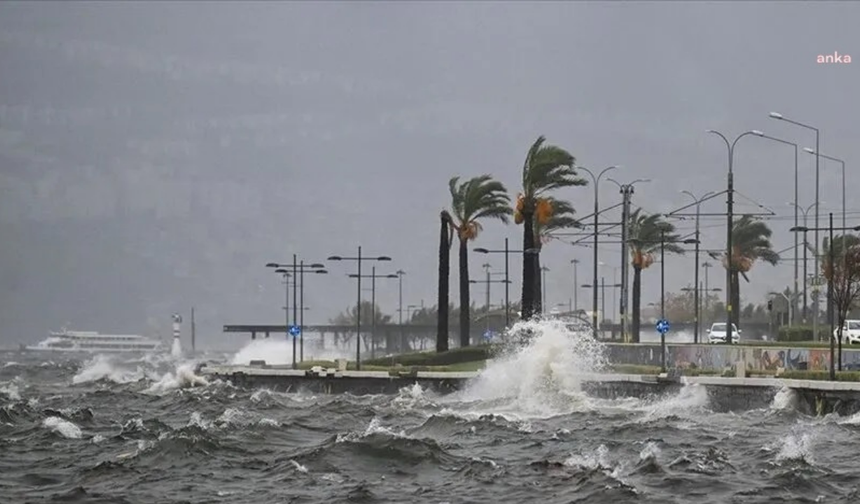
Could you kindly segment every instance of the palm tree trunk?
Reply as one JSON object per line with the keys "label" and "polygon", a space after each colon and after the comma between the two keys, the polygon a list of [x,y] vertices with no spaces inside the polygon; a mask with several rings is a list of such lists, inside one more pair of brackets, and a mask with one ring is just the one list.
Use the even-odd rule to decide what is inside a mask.
{"label": "palm tree trunk", "polygon": [[533,218],[535,214],[532,212],[522,211],[523,221],[523,266],[521,306],[521,320],[528,320],[533,318],[534,310],[535,269],[534,271],[535,256],[526,252],[535,247]]}
{"label": "palm tree trunk", "polygon": [[641,297],[641,268],[639,268],[634,265],[634,272],[632,298],[632,312],[631,335],[631,342],[636,343],[640,343],[640,327],[641,315],[640,311]]}
{"label": "palm tree trunk", "polygon": [[460,324],[460,347],[467,347],[470,343],[470,302],[468,260],[468,239],[461,238],[459,245],[459,268],[460,290],[460,314],[459,318]]}
{"label": "palm tree trunk", "polygon": [[449,238],[449,222],[446,213],[442,212],[440,219],[440,236],[439,253],[438,276],[438,296],[437,305],[438,309],[437,324],[436,347],[436,352],[444,352],[448,350],[449,346],[449,336],[448,332],[449,324],[449,279],[450,247],[448,242]]}

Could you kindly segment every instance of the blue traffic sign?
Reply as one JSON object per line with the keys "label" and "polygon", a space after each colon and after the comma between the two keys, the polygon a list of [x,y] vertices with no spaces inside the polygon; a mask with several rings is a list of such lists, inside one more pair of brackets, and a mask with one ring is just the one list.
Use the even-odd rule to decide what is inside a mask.
{"label": "blue traffic sign", "polygon": [[301,333],[301,329],[299,327],[295,325],[291,325],[289,328],[289,334],[295,337],[299,335]]}
{"label": "blue traffic sign", "polygon": [[668,321],[664,319],[660,319],[657,323],[656,325],[656,329],[659,333],[664,334],[669,331],[670,327],[670,325]]}
{"label": "blue traffic sign", "polygon": [[488,330],[483,333],[483,335],[484,339],[489,341],[490,340],[493,338],[494,334],[494,332],[490,330]]}

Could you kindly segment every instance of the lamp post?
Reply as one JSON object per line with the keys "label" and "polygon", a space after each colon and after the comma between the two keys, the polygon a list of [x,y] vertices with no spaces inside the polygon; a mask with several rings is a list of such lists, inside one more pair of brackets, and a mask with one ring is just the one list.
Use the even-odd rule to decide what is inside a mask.
{"label": "lamp post", "polygon": [[275,270],[275,273],[281,274],[284,280],[285,288],[285,303],[284,307],[285,315],[285,335],[287,340],[289,341],[289,287],[290,285],[289,278],[291,275],[287,269],[283,268],[279,268]]}
{"label": "lamp post", "polygon": [[[845,161],[841,159],[819,153],[817,151],[810,148],[803,148],[804,151],[828,160],[837,162],[841,164],[842,172],[842,227],[846,227],[846,172]],[[843,268],[846,264],[847,257],[846,252],[846,248],[843,243],[842,252]],[[829,307],[830,318],[833,318],[832,307]]]}
{"label": "lamp post", "polygon": [[726,340],[727,344],[731,343],[732,338],[731,334],[733,321],[733,311],[732,301],[733,291],[732,287],[733,243],[733,193],[734,189],[733,176],[733,167],[734,147],[741,138],[748,135],[754,135],[753,131],[747,131],[737,136],[732,143],[721,133],[712,129],[706,132],[716,134],[725,141],[728,149],[727,204],[727,243],[726,252],[727,256],[726,271],[726,286],[727,336]]}
{"label": "lamp post", "polygon": [[[829,226],[826,228],[820,228],[794,227],[790,228],[790,232],[802,232],[824,230],[829,231],[829,256],[831,268],[831,273],[828,279],[828,300],[832,302],[833,292],[834,265],[833,250],[834,252],[833,240],[833,230],[848,231],[860,231],[860,226],[835,228],[833,226],[833,214],[829,213]],[[833,316],[830,319],[830,352],[830,379],[835,382],[835,368],[834,364],[835,358],[835,338],[833,337],[834,323]],[[839,369],[841,372],[842,356],[842,342],[840,337],[838,342],[839,348]]]}
{"label": "lamp post", "polygon": [[544,303],[542,303],[542,306],[545,306],[547,304],[546,289],[546,273],[551,270],[547,267],[547,266],[543,266],[541,267],[542,277],[542,291],[543,289],[542,295]]}
{"label": "lamp post", "polygon": [[[816,141],[814,150],[816,159],[815,164],[815,226],[814,239],[815,243],[814,254],[814,269],[817,280],[819,274],[819,248],[820,244],[818,231],[820,222],[819,218],[820,202],[820,179],[819,175],[820,171],[820,156],[819,152],[820,146],[820,129],[785,117],[781,114],[777,112],[770,112],[769,117],[778,120],[783,121],[815,132]],[[819,305],[817,295],[813,300],[813,330],[814,338],[818,338]]]}
{"label": "lamp post", "polygon": [[[600,318],[605,319],[605,292],[607,288],[612,289],[618,288],[619,289],[623,287],[623,284],[619,283],[616,283],[608,285],[605,284],[605,278],[601,277],[601,281],[597,287],[601,290],[601,294],[600,298],[603,311]],[[593,284],[583,284],[581,288],[594,288]]]}
{"label": "lamp post", "polygon": [[597,290],[598,278],[598,241],[599,225],[598,221],[599,213],[599,181],[604,174],[609,171],[617,168],[617,166],[610,166],[605,168],[596,176],[591,171],[584,167],[576,167],[587,173],[592,179],[594,186],[594,214],[593,218],[594,232],[593,241],[594,239],[593,262],[593,277],[592,310],[593,336],[597,340],[598,322],[597,318],[598,300]]}
{"label": "lamp post", "polygon": [[486,280],[470,280],[469,283],[472,284],[486,284],[486,314],[485,312],[486,320],[486,329],[488,332],[490,327],[489,323],[490,299],[490,284],[495,283],[502,283],[506,285],[506,289],[511,282],[507,279],[503,280],[492,280],[490,275],[489,268],[487,268]]}
{"label": "lamp post", "polygon": [[536,247],[525,251],[521,250],[509,250],[509,239],[505,237],[505,242],[504,249],[498,250],[491,250],[483,247],[479,247],[472,249],[476,252],[485,254],[500,253],[504,254],[505,258],[505,269],[504,273],[505,279],[505,326],[506,328],[510,327],[510,316],[509,287],[511,283],[509,279],[509,255],[512,253],[522,254],[527,253],[531,254],[540,252]]}
{"label": "lamp post", "polygon": [[[694,200],[696,208],[695,227],[696,248],[695,249],[694,285],[698,286],[699,282],[699,264],[700,242],[700,206],[702,202],[710,196],[712,192],[705,193],[699,199],[691,191],[683,190],[682,193],[688,195]],[[695,309],[694,320],[694,343],[698,344],[699,340],[700,326],[699,297],[698,287],[694,293],[694,305]]]}
{"label": "lamp post", "polygon": [[362,247],[358,245],[358,253],[357,257],[346,257],[334,255],[327,258],[331,261],[343,261],[348,260],[357,262],[357,296],[356,319],[356,369],[360,371],[360,365],[361,323],[360,319],[361,309],[361,267],[362,261],[391,261],[391,258],[387,256],[369,257],[362,257]]}
{"label": "lamp post", "polygon": [[[629,284],[629,269],[630,263],[627,258],[631,198],[634,193],[634,184],[641,182],[650,182],[650,179],[637,179],[627,184],[623,184],[611,178],[607,178],[607,180],[616,184],[619,188],[622,198],[622,214],[621,223],[622,229],[620,262],[621,260],[621,281],[622,287],[620,293],[619,312],[621,320],[621,332],[620,337],[622,341],[626,341],[626,331],[627,307],[629,300],[628,286]],[[613,306],[613,322],[615,310]]]}
{"label": "lamp post", "polygon": [[[704,271],[705,280],[704,278],[704,288],[705,292],[709,292],[709,268],[713,267],[712,263],[706,261],[702,264],[702,268]],[[705,313],[709,311],[709,296],[706,296],[703,305]]]}
{"label": "lamp post", "polygon": [[376,275],[376,266],[372,266],[372,273],[369,275],[351,274],[347,275],[351,278],[358,278],[360,283],[360,278],[371,278],[371,341],[370,345],[371,353],[371,359],[375,358],[376,340],[375,330],[376,328],[376,308],[375,299],[376,278],[382,278],[395,279],[399,278],[399,275],[395,274]]}
{"label": "lamp post", "polygon": [[[304,305],[304,274],[306,270],[303,260],[301,263],[300,276],[300,295],[299,330],[299,358],[300,362],[303,362],[303,349],[304,327],[303,319],[306,308]],[[319,268],[324,268],[324,265],[320,263],[314,263],[309,266],[307,270],[309,273],[320,274],[328,274],[327,270]]]}
{"label": "lamp post", "polygon": [[[791,145],[794,149],[794,204],[795,208],[794,215],[794,226],[799,226],[799,220],[798,210],[799,192],[798,163],[798,144],[775,137],[769,136],[758,130],[753,130],[754,135],[759,137],[786,145]],[[798,296],[798,241],[799,237],[795,233],[794,254],[794,276],[793,280],[794,300],[796,304]],[[793,314],[797,310],[792,310]]]}
{"label": "lamp post", "polygon": [[395,272],[399,279],[398,294],[398,314],[399,336],[399,340],[397,345],[397,349],[401,354],[403,351],[404,334],[403,331],[403,317],[402,319],[403,311],[403,302],[402,293],[403,281],[403,277],[406,273],[401,269]]}
{"label": "lamp post", "polygon": [[[265,267],[276,268],[275,272],[284,274],[291,266],[293,279],[293,326],[297,327],[299,331],[298,335],[292,337],[293,345],[293,352],[292,365],[293,369],[297,369],[297,339],[301,339],[300,348],[298,352],[301,356],[303,362],[303,295],[304,289],[303,284],[305,271],[325,274],[324,265],[320,263],[316,263],[305,265],[303,259],[300,264],[296,262],[297,256],[293,253],[293,261],[292,265],[272,262],[267,263]],[[285,319],[286,331],[288,339],[290,335],[289,312],[289,297],[287,294],[285,302],[285,308],[287,315]],[[300,313],[298,302],[300,297],[302,308]],[[301,285],[301,293],[297,295],[297,288]]]}
{"label": "lamp post", "polygon": [[[802,290],[803,294],[802,319],[803,323],[805,324],[807,320],[807,282],[808,277],[807,270],[807,252],[809,248],[807,238],[808,222],[807,224],[808,213],[812,206],[816,206],[818,204],[814,203],[805,209],[796,205],[795,206],[803,215],[803,228],[807,230],[803,230],[803,286]],[[801,226],[795,226],[799,228]]]}
{"label": "lamp post", "polygon": [[[703,287],[701,283],[697,284],[696,288],[692,288],[688,287],[680,289],[683,292],[694,292],[694,301],[695,305],[694,310],[696,313],[695,320],[700,320],[702,312],[707,310],[706,305],[709,293],[714,292],[722,292],[722,288],[713,288],[709,289],[707,286],[707,279]],[[699,294],[700,293],[704,294],[704,303]],[[697,344],[700,342],[696,338],[693,343]],[[710,263],[706,263],[710,268]]]}
{"label": "lamp post", "polygon": [[573,265],[573,274],[574,272],[573,285],[574,289],[573,296],[573,304],[570,308],[571,315],[578,311],[578,282],[577,265],[581,262],[577,259],[573,259],[569,262]]}

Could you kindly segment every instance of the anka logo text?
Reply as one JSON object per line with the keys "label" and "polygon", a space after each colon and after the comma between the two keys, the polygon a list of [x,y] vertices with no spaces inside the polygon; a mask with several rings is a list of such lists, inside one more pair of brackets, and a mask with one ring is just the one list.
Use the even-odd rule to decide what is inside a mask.
{"label": "anka logo text", "polygon": [[837,52],[835,50],[833,54],[821,55],[820,53],[817,57],[817,63],[821,64],[824,63],[834,63],[838,64],[843,63],[851,63],[852,60],[850,55],[844,54],[840,54]]}

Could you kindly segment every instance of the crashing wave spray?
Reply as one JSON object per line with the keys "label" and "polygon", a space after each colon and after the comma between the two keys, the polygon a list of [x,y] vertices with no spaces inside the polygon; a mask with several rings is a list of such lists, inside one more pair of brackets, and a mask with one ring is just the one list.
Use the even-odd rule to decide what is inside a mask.
{"label": "crashing wave spray", "polygon": [[180,337],[180,325],[182,321],[181,315],[177,314],[172,315],[173,321],[173,340],[171,352],[171,356],[175,359],[178,359],[182,357],[182,351]]}
{"label": "crashing wave spray", "polygon": [[503,400],[514,411],[553,414],[570,409],[574,403],[584,399],[580,389],[582,375],[601,371],[607,364],[604,345],[593,338],[592,333],[586,325],[551,319],[517,323],[507,332],[501,355],[489,361],[486,367],[470,386],[464,390],[459,399],[470,401],[492,401]]}

